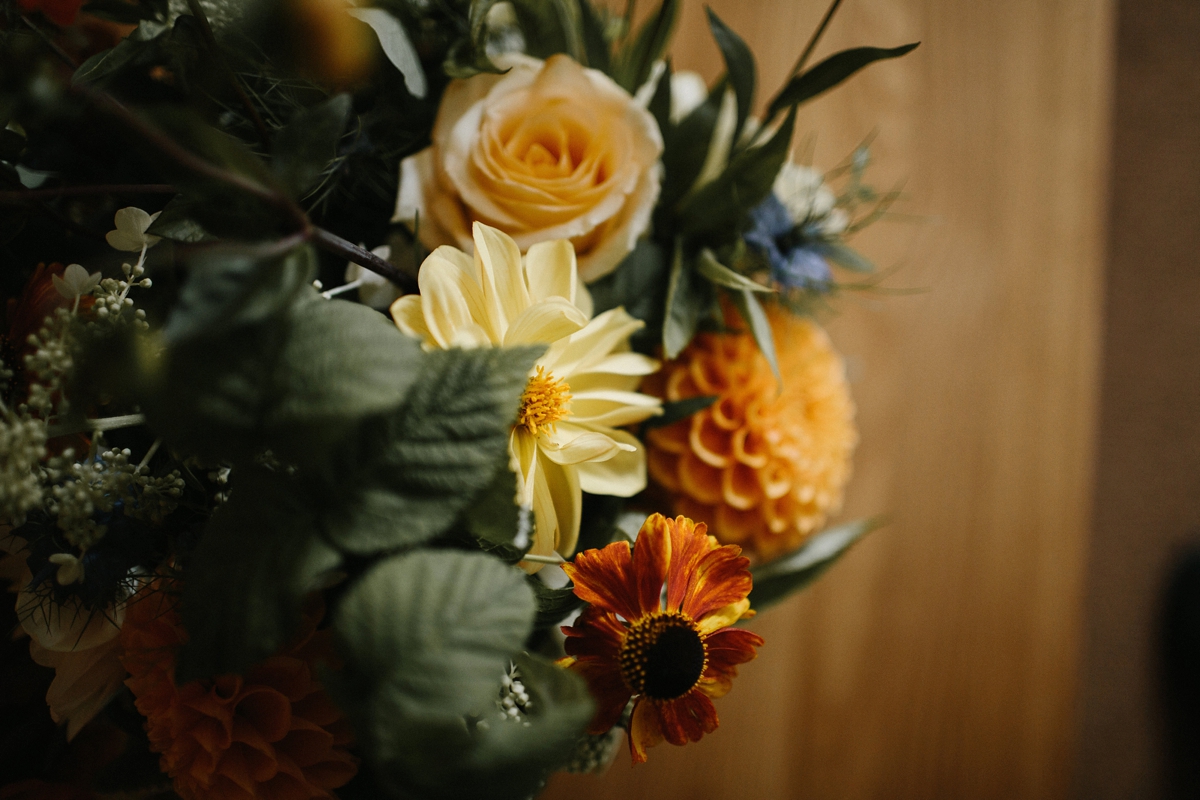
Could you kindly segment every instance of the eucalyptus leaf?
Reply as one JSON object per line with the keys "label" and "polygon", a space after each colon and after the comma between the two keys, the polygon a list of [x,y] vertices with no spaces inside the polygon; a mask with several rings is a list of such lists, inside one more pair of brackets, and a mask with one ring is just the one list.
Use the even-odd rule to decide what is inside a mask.
{"label": "eucalyptus leaf", "polygon": [[664,403],[662,415],[648,419],[643,424],[643,430],[650,430],[656,428],[668,426],[685,419],[713,405],[720,397],[713,395],[703,395],[670,402]]}
{"label": "eucalyptus leaf", "polygon": [[655,61],[662,57],[668,46],[678,18],[680,5],[679,0],[663,0],[657,12],[649,17],[633,38],[625,43],[618,51],[612,65],[612,76],[617,83],[632,94],[649,78]]}
{"label": "eucalyptus leaf", "polygon": [[753,588],[750,597],[752,608],[761,610],[775,604],[809,585],[828,569],[857,542],[868,533],[885,525],[885,520],[881,518],[870,518],[846,523],[826,530],[810,538],[798,549],[771,561],[752,568]]}
{"label": "eucalyptus leaf", "polygon": [[720,176],[684,198],[678,210],[681,231],[685,234],[710,239],[723,239],[739,229],[747,213],[770,194],[774,181],[788,156],[795,122],[795,109],[789,112],[782,126],[762,145],[742,150],[734,156]]}
{"label": "eucalyptus leaf", "polygon": [[753,55],[747,44],[714,13],[707,5],[705,9],[712,34],[723,56],[729,83],[735,93],[737,101],[737,123],[735,129],[735,138],[741,132],[753,106],[756,84],[756,69]]}
{"label": "eucalyptus leaf", "polygon": [[696,280],[693,267],[685,261],[681,243],[677,240],[671,268],[663,327],[663,346],[667,358],[676,358],[693,338],[709,297],[702,292],[701,282]]}
{"label": "eucalyptus leaf", "polygon": [[389,537],[367,536],[361,528],[331,530],[334,543],[351,552],[368,553],[427,539],[446,530],[478,493],[488,487],[496,476],[496,465],[507,452],[509,435],[528,373],[544,348],[542,347],[437,351],[423,354],[414,385],[402,407],[369,423],[363,430],[361,446],[344,470],[356,487],[376,489],[387,494],[393,520],[403,521]]}
{"label": "eucalyptus leaf", "polygon": [[775,293],[774,289],[758,283],[730,269],[719,262],[711,250],[705,248],[700,253],[696,262],[698,272],[712,282],[723,287],[740,291],[747,291],[765,293]]}
{"label": "eucalyptus leaf", "polygon": [[766,119],[770,119],[785,108],[794,107],[834,87],[861,69],[879,60],[898,58],[917,48],[920,42],[893,48],[860,47],[842,51],[824,60],[809,70],[793,78],[771,102],[767,110]]}
{"label": "eucalyptus leaf", "polygon": [[285,477],[258,467],[237,468],[230,500],[216,509],[187,565],[181,609],[189,640],[181,650],[176,678],[181,682],[228,673],[239,673],[281,649],[296,634],[305,600],[340,563],[340,555],[317,536],[311,511]]}
{"label": "eucalyptus leaf", "polygon": [[743,319],[747,324],[760,350],[769,363],[779,385],[782,386],[782,379],[780,371],[770,322],[765,312],[754,293],[748,290],[730,292],[730,296]]}
{"label": "eucalyptus leaf", "polygon": [[[350,96],[343,93],[315,106],[300,109],[274,139],[272,169],[277,179],[293,197],[300,198],[313,188],[336,155],[338,143],[346,126],[352,103]],[[379,11],[376,9],[363,9],[363,11]]]}
{"label": "eucalyptus leaf", "polygon": [[406,88],[411,95],[419,99],[425,98],[428,91],[428,83],[418,54],[399,20],[383,8],[347,8],[347,13],[371,27],[378,38],[382,49],[387,58],[403,75]]}

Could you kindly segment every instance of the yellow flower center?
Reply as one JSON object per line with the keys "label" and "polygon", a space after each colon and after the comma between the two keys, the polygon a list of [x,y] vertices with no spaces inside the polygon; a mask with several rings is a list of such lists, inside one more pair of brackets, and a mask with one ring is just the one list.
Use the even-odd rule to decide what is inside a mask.
{"label": "yellow flower center", "polygon": [[707,653],[705,644],[695,623],[686,615],[679,612],[661,612],[639,619],[631,625],[622,643],[619,658],[621,677],[631,692],[643,694],[652,699],[671,700],[686,694],[697,685],[707,665]]}
{"label": "yellow flower center", "polygon": [[517,421],[517,427],[523,427],[532,435],[537,435],[542,429],[553,429],[556,422],[567,418],[567,408],[571,399],[570,388],[565,380],[556,379],[542,367],[538,366],[535,376],[531,377],[521,398]]}

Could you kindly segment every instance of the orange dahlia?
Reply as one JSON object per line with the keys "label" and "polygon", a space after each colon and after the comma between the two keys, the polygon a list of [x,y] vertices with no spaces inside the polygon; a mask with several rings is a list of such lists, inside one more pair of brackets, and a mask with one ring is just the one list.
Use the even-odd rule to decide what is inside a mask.
{"label": "orange dahlia", "polygon": [[646,749],[664,740],[679,746],[716,730],[719,721],[711,699],[728,693],[739,664],[752,660],[763,641],[757,634],[729,625],[753,615],[747,599],[753,584],[745,559],[736,545],[720,546],[703,524],[681,517],[671,521],[656,513],[645,521],[633,547],[623,541],[580,553],[563,568],[573,581],[575,594],[589,604],[572,626],[563,628],[567,657],[562,663],[585,679],[598,706],[587,733],[600,735],[615,726],[631,698],[634,702],[628,735],[633,762],[646,762]]}
{"label": "orange dahlia", "polygon": [[144,716],[152,750],[161,754],[160,765],[173,779],[175,791],[185,800],[304,800],[336,797],[329,791],[347,783],[357,771],[357,759],[346,750],[353,738],[349,724],[313,677],[313,666],[329,651],[328,632],[314,630],[320,613],[307,615],[303,632],[292,646],[249,670],[245,676],[228,675],[176,685],[174,678],[177,649],[187,640],[171,594],[159,588],[129,603],[121,635],[124,665],[131,675],[126,682],[136,698],[136,707]]}
{"label": "orange dahlia", "polygon": [[852,401],[842,361],[823,330],[813,322],[773,306],[768,308],[783,385],[781,392],[773,372],[749,333],[700,333],[679,356],[645,381],[641,390],[670,402],[710,394],[718,397],[713,405],[675,424],[650,431],[647,437],[649,474],[654,483],[669,494],[676,513],[709,520],[716,536],[723,542],[739,544],[766,560],[798,546],[840,507],[857,439]]}

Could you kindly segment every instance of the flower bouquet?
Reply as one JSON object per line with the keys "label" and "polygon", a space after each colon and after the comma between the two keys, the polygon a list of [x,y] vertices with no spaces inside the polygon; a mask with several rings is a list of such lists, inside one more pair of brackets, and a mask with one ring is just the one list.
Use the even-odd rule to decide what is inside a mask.
{"label": "flower bouquet", "polygon": [[755,117],[756,63],[741,37],[708,11],[725,70],[714,84],[672,69],[667,53],[680,3],[668,0],[641,16],[580,0],[2,0],[0,21],[0,233],[5,261],[0,394],[0,572],[11,583],[16,640],[5,655],[36,689],[4,699],[13,732],[4,796],[241,798],[530,797],[555,770],[600,771],[625,739],[635,764],[656,744],[695,742],[718,727],[714,704],[763,642],[743,621],[812,581],[873,524],[868,520],[821,531],[840,504],[857,435],[843,363],[815,318],[872,265],[848,243],[897,199],[866,184],[867,147],[825,173],[792,160],[797,107],[867,66],[915,48],[855,48],[808,65],[836,1],[761,117]]}

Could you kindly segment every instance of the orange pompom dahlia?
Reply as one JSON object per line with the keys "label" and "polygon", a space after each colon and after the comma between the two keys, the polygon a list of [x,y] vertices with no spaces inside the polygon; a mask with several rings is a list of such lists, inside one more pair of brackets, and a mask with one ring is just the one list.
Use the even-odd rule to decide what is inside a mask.
{"label": "orange pompom dahlia", "polygon": [[703,524],[681,517],[671,521],[656,513],[644,522],[633,548],[625,540],[581,553],[563,567],[574,583],[575,594],[589,604],[572,626],[563,628],[567,658],[559,662],[585,679],[598,707],[587,732],[602,735],[617,723],[631,698],[634,702],[628,735],[633,762],[646,762],[646,748],[665,740],[679,746],[716,730],[719,720],[710,698],[721,697],[730,690],[738,665],[754,659],[763,638],[747,630],[728,626],[753,615],[747,600],[753,582],[739,546],[720,546]]}
{"label": "orange pompom dahlia", "polygon": [[842,361],[823,330],[813,322],[772,306],[768,308],[783,384],[781,392],[771,368],[749,333],[700,333],[679,356],[645,381],[641,390],[670,402],[709,394],[719,397],[712,406],[672,425],[650,431],[647,438],[649,474],[653,482],[670,494],[676,513],[710,521],[714,533],[722,542],[739,543],[766,560],[798,546],[840,507],[857,439],[852,401]]}
{"label": "orange pompom dahlia", "polygon": [[173,778],[175,791],[185,800],[304,800],[336,797],[329,791],[347,783],[357,771],[357,760],[347,749],[354,738],[349,724],[313,677],[313,664],[330,650],[326,632],[314,631],[319,614],[307,617],[303,633],[291,647],[249,670],[245,676],[225,675],[176,686],[174,678],[177,650],[187,639],[174,604],[175,597],[160,589],[143,595],[129,604],[121,634],[124,664],[130,675],[126,682],[136,698],[136,707],[144,716],[152,750],[161,754],[161,767]]}

